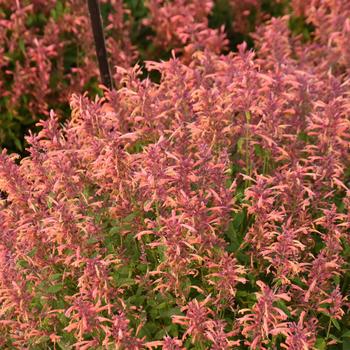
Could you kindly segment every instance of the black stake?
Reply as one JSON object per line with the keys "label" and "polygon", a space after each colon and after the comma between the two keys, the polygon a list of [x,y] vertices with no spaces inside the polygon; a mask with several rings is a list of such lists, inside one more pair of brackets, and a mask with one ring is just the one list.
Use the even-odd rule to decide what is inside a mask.
{"label": "black stake", "polygon": [[102,20],[99,4],[98,0],[88,0],[88,4],[91,22],[95,44],[96,51],[99,67],[102,84],[111,90],[113,86],[109,67],[104,35],[103,31]]}

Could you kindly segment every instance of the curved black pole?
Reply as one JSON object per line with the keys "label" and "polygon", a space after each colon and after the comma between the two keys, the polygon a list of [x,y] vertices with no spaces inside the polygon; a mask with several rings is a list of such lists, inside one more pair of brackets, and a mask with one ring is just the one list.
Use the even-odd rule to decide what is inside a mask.
{"label": "curved black pole", "polygon": [[90,16],[93,34],[95,43],[96,53],[98,61],[100,73],[102,84],[106,86],[107,88],[112,89],[113,87],[108,60],[107,52],[105,42],[102,23],[102,19],[98,0],[88,0],[88,5]]}

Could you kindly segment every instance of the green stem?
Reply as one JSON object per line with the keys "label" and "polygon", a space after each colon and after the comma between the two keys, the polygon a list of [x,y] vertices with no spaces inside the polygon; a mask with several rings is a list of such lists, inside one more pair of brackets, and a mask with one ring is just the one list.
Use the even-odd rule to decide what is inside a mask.
{"label": "green stem", "polygon": [[[250,124],[251,116],[250,111],[246,111],[248,112],[245,112],[246,124],[245,144],[246,152],[246,172],[248,176],[251,176],[251,157],[249,143],[250,145]],[[247,180],[246,183],[246,187],[249,187],[250,185],[250,180]]]}
{"label": "green stem", "polygon": [[329,321],[327,331],[325,342],[327,343],[329,337],[331,326],[331,320],[332,320],[330,317]]}

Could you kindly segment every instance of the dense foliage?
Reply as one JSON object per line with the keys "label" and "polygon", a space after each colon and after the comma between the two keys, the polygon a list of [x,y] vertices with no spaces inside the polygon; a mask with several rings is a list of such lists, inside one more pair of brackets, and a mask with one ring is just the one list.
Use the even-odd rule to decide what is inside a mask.
{"label": "dense foliage", "polygon": [[[148,7],[156,15],[141,20],[154,29],[154,46],[175,50],[171,58],[163,61],[146,61],[147,78],[139,65],[129,67],[137,52],[127,35],[111,35],[111,46],[120,56],[119,45],[126,45],[125,57],[114,56],[118,65],[114,75],[116,89],[94,99],[74,93],[70,98],[71,116],[62,124],[54,111],[37,125],[41,131],[27,135],[28,156],[21,159],[5,150],[0,155],[0,340],[0,349],[198,349],[277,349],[300,350],[349,348],[350,332],[349,304],[350,278],[350,119],[349,72],[350,6],[347,0],[292,1],[291,6],[304,24],[286,15],[265,21],[260,1],[231,1],[236,6],[244,6],[241,25],[246,28],[245,18],[253,12],[258,28],[252,36],[256,51],[250,50],[245,43],[238,46],[236,53],[220,53],[229,44],[222,29],[210,28],[208,18],[213,2],[179,1],[148,1]],[[59,83],[81,76],[88,80],[96,73],[90,56],[82,56],[87,60],[74,76],[63,68]],[[34,72],[32,83],[48,71],[31,66],[27,55],[19,72]],[[80,23],[74,15],[64,30],[86,24],[83,14]],[[52,93],[56,102],[68,97],[63,87]],[[66,39],[74,40],[87,32],[82,28]],[[18,91],[8,89],[7,104]],[[111,19],[110,30],[130,28],[116,25]],[[58,63],[62,57],[56,46],[53,51]],[[85,38],[80,44],[92,50]],[[156,71],[160,81],[150,79]],[[46,91],[42,82],[36,89]],[[42,6],[39,0],[29,6]],[[78,79],[80,85],[88,81]]]}
{"label": "dense foliage", "polygon": [[[52,107],[63,121],[69,114],[68,98],[71,94],[89,91],[91,96],[101,91],[98,87],[98,74],[86,0],[0,0],[0,144],[11,150],[23,152],[23,136],[39,119],[47,117]],[[107,46],[112,68],[116,65],[126,68],[149,59],[157,60],[170,58],[172,49],[189,62],[194,51],[205,48],[219,53],[223,50],[234,49],[236,44],[244,39],[249,40],[248,33],[254,30],[254,26],[275,13],[281,14],[287,11],[287,5],[279,1],[277,6],[272,6],[276,0],[260,1],[196,0],[167,1],[161,0],[151,0],[146,2],[139,0],[101,0],[101,4],[107,39]]]}

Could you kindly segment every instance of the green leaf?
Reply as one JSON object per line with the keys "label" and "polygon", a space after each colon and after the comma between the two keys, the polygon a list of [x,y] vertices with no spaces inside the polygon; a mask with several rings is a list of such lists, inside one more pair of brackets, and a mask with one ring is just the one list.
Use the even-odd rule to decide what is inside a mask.
{"label": "green leaf", "polygon": [[155,334],[154,339],[158,340],[163,339],[163,338],[166,334],[166,330],[165,329],[161,329]]}
{"label": "green leaf", "polygon": [[161,315],[163,320],[165,318],[170,318],[175,315],[182,315],[182,313],[180,309],[181,308],[175,307],[173,307],[167,310],[164,310]]}
{"label": "green leaf", "polygon": [[287,306],[283,300],[278,300],[276,303],[276,304],[287,316],[291,317],[291,315],[290,311],[289,311]]}
{"label": "green leaf", "polygon": [[51,275],[49,278],[49,280],[53,280],[51,281],[56,280],[57,280],[61,278],[62,277],[62,273],[58,273]]}
{"label": "green leaf", "polygon": [[21,259],[17,261],[17,265],[22,268],[27,268],[29,264],[28,263],[28,262],[22,259]]}
{"label": "green leaf", "polygon": [[343,341],[335,336],[331,334],[330,336],[329,334],[329,338],[335,341],[336,341],[337,344],[339,344],[343,343]]}
{"label": "green leaf", "polygon": [[139,306],[143,305],[146,299],[146,297],[142,295],[135,295],[131,296],[128,300],[131,304],[135,306]]}
{"label": "green leaf", "polygon": [[47,291],[45,292],[52,294],[54,294],[61,290],[63,287],[63,285],[62,284],[58,284],[56,285],[51,286],[45,290]]}
{"label": "green leaf", "polygon": [[158,303],[157,309],[161,310],[162,309],[166,309],[169,305],[169,303],[167,302],[163,302],[159,304]]}
{"label": "green leaf", "polygon": [[[350,339],[347,338],[345,338],[343,342],[342,350],[349,350],[350,348]],[[350,332],[349,330],[348,332]],[[348,337],[350,338],[350,336]]]}
{"label": "green leaf", "polygon": [[57,344],[61,350],[71,350],[72,348],[72,346],[70,346],[61,341],[57,343]]}
{"label": "green leaf", "polygon": [[25,43],[23,39],[21,38],[20,38],[18,43],[18,47],[19,47],[23,54],[25,54]]}
{"label": "green leaf", "polygon": [[34,340],[33,344],[39,344],[44,343],[50,340],[49,336],[44,335],[40,337],[35,341]]}
{"label": "green leaf", "polygon": [[22,151],[23,149],[22,145],[19,139],[16,138],[14,141],[15,145],[19,151]]}
{"label": "green leaf", "polygon": [[315,348],[319,350],[326,350],[326,342],[324,338],[317,338],[315,345]]}
{"label": "green leaf", "polygon": [[27,255],[32,258],[36,253],[38,249],[37,247],[34,247]]}
{"label": "green leaf", "polygon": [[331,319],[331,320],[333,324],[336,328],[336,329],[340,331],[341,329],[341,328],[338,321],[336,319],[332,318]]}
{"label": "green leaf", "polygon": [[350,338],[350,330],[346,330],[342,335],[342,337]]}
{"label": "green leaf", "polygon": [[89,244],[93,244],[99,242],[99,241],[96,237],[92,237],[88,239],[87,242]]}
{"label": "green leaf", "polygon": [[118,286],[121,287],[130,286],[135,285],[135,279],[126,277],[127,278],[118,278],[117,283],[118,281]]}
{"label": "green leaf", "polygon": [[120,227],[118,226],[114,227],[112,227],[109,232],[110,235],[112,235],[116,234],[120,232]]}

